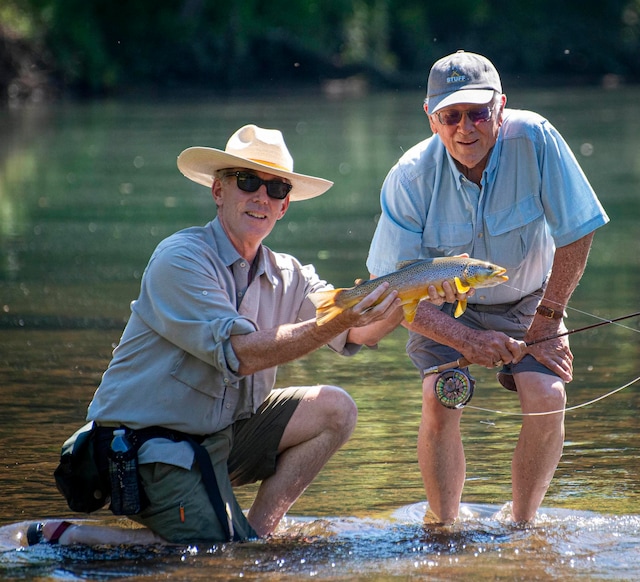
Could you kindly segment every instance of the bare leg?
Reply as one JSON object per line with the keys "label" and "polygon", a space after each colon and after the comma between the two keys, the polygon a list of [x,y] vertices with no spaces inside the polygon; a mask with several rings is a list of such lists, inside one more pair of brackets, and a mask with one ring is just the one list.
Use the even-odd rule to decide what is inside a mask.
{"label": "bare leg", "polygon": [[427,498],[431,510],[442,523],[452,523],[457,518],[465,479],[466,465],[460,430],[461,411],[448,409],[440,404],[435,396],[433,388],[436,380],[435,376],[426,376],[423,382],[423,395],[422,414],[418,437],[418,459]]}
{"label": "bare leg", "polygon": [[270,477],[262,482],[247,518],[260,537],[267,535],[275,529],[282,518],[334,453],[347,441],[355,427],[357,416],[357,410],[355,404],[349,395],[341,389],[333,386],[320,386],[307,393],[296,409],[283,434],[279,448],[279,455],[276,472]]}
{"label": "bare leg", "polygon": [[[102,526],[86,524],[78,524],[70,527],[63,532],[59,539],[61,545],[81,544],[90,545],[118,545],[123,544],[136,545],[168,544],[168,542],[147,528],[137,528],[133,529],[110,526]],[[43,533],[45,539],[49,540],[62,521],[48,521],[44,524]]]}
{"label": "bare leg", "polygon": [[[548,415],[524,417],[519,438],[512,461],[513,519],[517,522],[529,521],[534,517],[545,495],[562,454],[564,438],[564,413]],[[523,372],[515,375],[522,411],[526,413],[559,410],[564,408],[566,400],[563,382],[558,377],[536,372]]]}

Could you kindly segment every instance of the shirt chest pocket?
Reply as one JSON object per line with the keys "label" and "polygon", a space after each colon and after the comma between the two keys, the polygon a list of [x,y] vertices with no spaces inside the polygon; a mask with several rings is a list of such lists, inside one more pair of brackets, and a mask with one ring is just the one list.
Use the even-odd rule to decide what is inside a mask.
{"label": "shirt chest pocket", "polygon": [[485,214],[485,220],[487,235],[486,244],[489,252],[490,260],[508,269],[518,267],[525,258],[530,249],[534,248],[544,235],[545,224],[543,207],[538,197],[530,196],[507,208]]}
{"label": "shirt chest pocket", "polygon": [[224,398],[226,388],[232,385],[231,381],[223,377],[214,367],[209,365],[192,355],[185,352],[179,360],[172,372],[172,376],[181,383],[195,390],[213,398],[220,399]]}
{"label": "shirt chest pocket", "polygon": [[437,256],[445,254],[459,254],[467,252],[473,236],[473,226],[471,222],[452,222],[447,220],[441,216],[441,219],[427,220],[422,237],[422,245],[424,249],[428,249],[426,256]]}

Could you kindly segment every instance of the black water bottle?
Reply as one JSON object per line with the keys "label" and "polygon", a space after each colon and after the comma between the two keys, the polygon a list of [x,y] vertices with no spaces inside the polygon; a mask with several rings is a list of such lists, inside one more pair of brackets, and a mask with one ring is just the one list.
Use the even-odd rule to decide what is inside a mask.
{"label": "black water bottle", "polygon": [[141,511],[137,469],[137,452],[126,437],[125,429],[115,429],[113,433],[113,437],[109,453],[109,468],[111,484],[111,511],[116,515],[134,515]]}

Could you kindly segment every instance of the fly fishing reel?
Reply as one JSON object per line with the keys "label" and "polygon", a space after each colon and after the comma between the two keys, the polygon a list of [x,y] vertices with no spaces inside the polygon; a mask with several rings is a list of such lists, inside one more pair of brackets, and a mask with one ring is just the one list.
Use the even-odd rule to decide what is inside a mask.
{"label": "fly fishing reel", "polygon": [[451,409],[459,409],[464,407],[472,398],[475,382],[470,376],[458,369],[452,369],[442,372],[437,378],[434,387],[435,394],[439,402],[444,406]]}

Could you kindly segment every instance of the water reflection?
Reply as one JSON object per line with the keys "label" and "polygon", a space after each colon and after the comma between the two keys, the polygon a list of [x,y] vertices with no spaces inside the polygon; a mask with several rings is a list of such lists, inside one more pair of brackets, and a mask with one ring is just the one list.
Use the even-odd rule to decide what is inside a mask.
{"label": "water reflection", "polygon": [[[426,135],[420,95],[393,93],[340,102],[310,96],[261,101],[245,99],[155,103],[114,102],[70,104],[0,112],[0,334],[0,458],[3,464],[0,545],[15,522],[70,514],[52,481],[61,443],[80,423],[123,327],[149,255],[159,240],[182,227],[207,221],[214,209],[206,190],[183,179],[175,167],[175,155],[190,145],[223,145],[231,131],[248,121],[282,129],[296,160],[296,170],[333,179],[337,185],[323,197],[292,206],[267,243],[315,264],[324,277],[342,287],[367,274],[363,263],[377,215],[379,187],[387,171],[402,152]],[[510,496],[510,458],[521,421],[518,416],[468,409],[462,421],[468,464],[464,499],[472,514],[457,530],[434,530],[421,525],[424,494],[416,460],[415,445],[421,400],[419,379],[404,354],[405,334],[401,329],[384,340],[378,350],[365,350],[354,359],[341,359],[323,350],[282,368],[278,384],[328,382],[344,386],[355,397],[361,416],[352,440],[330,462],[293,509],[297,520],[287,522],[283,534],[271,542],[214,548],[210,551],[117,549],[104,552],[46,547],[0,553],[0,577],[156,578],[174,575],[196,580],[247,576],[292,579],[303,576],[350,580],[421,576],[449,579],[473,573],[476,579],[543,577],[634,577],[630,565],[638,562],[639,445],[637,440],[640,394],[636,385],[593,405],[567,413],[566,448],[545,502],[547,518],[531,530],[514,530],[493,516]],[[538,91],[508,95],[511,107],[531,107],[550,117],[572,145],[613,221],[597,233],[586,274],[570,305],[570,328],[594,323],[593,316],[614,317],[637,310],[640,203],[636,194],[640,178],[640,122],[635,114],[639,89],[606,93],[588,89],[569,93]],[[638,376],[638,321],[573,335],[575,379],[568,389],[568,406],[585,403]],[[501,389],[490,370],[474,369],[478,384],[471,404],[494,411],[518,411],[513,394]],[[249,487],[239,492],[240,504],[248,507],[255,490]],[[624,131],[612,127],[610,113],[625,119]],[[103,510],[98,519],[114,519]]]}

